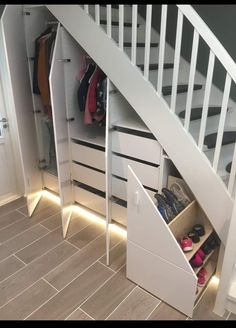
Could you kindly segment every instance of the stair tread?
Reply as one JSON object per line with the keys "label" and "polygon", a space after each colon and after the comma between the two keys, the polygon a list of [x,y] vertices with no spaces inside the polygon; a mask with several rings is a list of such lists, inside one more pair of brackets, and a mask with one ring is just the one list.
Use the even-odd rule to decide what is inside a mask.
{"label": "stair tread", "polygon": [[[119,5],[111,5],[112,8],[119,9]],[[102,4],[99,6],[105,7],[108,5],[106,4]]]}
{"label": "stair tread", "polygon": [[232,162],[231,162],[227,164],[226,169],[226,170],[229,174],[231,171]]}
{"label": "stair tread", "polygon": [[[226,131],[223,133],[222,144],[222,145],[226,145],[228,144],[235,143],[236,139],[236,131]],[[217,136],[217,133],[214,133],[207,135],[204,140],[204,146],[205,144],[208,148],[209,149],[215,148]]]}
{"label": "stair tread", "polygon": [[[164,69],[171,69],[175,66],[174,65],[173,63],[164,63]],[[158,70],[158,66],[160,65],[156,64],[150,64],[149,67],[149,71],[152,70]],[[144,64],[139,64],[137,65],[143,72],[144,68]]]}
{"label": "stair tread", "polygon": [[[145,43],[143,42],[137,42],[136,45],[138,47],[145,47]],[[124,47],[131,47],[132,43],[131,45],[131,42],[124,42]],[[157,47],[158,45],[158,43],[150,43],[150,47]]]}
{"label": "stair tread", "polygon": [[[162,92],[163,96],[166,96],[171,95],[172,89],[172,85],[167,85],[169,86],[165,86],[162,88]],[[177,86],[177,93],[182,93],[187,92],[188,88],[188,85],[186,84],[181,84]],[[198,84],[194,84],[194,90],[198,90],[202,88],[202,85]]]}
{"label": "stair tread", "polygon": [[[132,23],[130,22],[124,22],[124,27],[132,27]],[[110,23],[112,24],[110,25],[115,26],[119,26],[119,22],[118,21],[114,21]],[[100,20],[100,24],[106,25],[107,23],[107,21],[105,20]],[[137,27],[141,26],[139,25],[141,24],[137,23]]]}
{"label": "stair tread", "polygon": [[[191,108],[191,113],[190,120],[192,121],[197,120],[202,118],[202,107]],[[209,117],[217,115],[219,115],[221,111],[221,107],[217,106],[211,106],[208,108],[208,112],[207,116]],[[181,118],[185,118],[185,110],[179,113],[179,117]]]}

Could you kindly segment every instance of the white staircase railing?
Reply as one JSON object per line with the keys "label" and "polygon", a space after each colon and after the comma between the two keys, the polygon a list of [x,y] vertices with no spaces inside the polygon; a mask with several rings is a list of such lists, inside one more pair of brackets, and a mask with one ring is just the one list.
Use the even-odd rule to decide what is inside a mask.
{"label": "white staircase railing", "polygon": [[[177,5],[177,23],[176,28],[173,26],[173,31],[176,29],[176,34],[174,52],[174,63],[170,104],[170,110],[176,114],[176,104],[181,51],[183,33],[184,17],[192,25],[193,31],[192,50],[190,64],[190,68],[187,91],[187,96],[184,121],[183,126],[187,133],[190,133],[190,123],[191,111],[194,89],[194,82],[196,71],[200,38],[202,38],[209,48],[209,53],[207,73],[204,92],[200,125],[197,143],[199,149],[202,153],[204,149],[204,139],[206,135],[207,120],[210,103],[210,95],[212,88],[212,82],[216,59],[220,62],[225,71],[226,76],[224,85],[223,98],[221,105],[220,119],[218,128],[216,132],[217,134],[214,155],[211,165],[213,169],[217,174],[220,157],[228,104],[230,96],[231,84],[236,82],[236,64],[225,49],[206,24],[190,5]],[[125,10],[132,7],[131,60],[132,64],[136,65],[137,41],[137,20],[138,6],[134,5],[130,6],[116,5],[118,10],[119,28],[118,45],[121,51],[124,47],[124,18]],[[160,32],[159,45],[158,68],[156,90],[159,95],[162,95],[164,60],[165,53],[168,5],[161,5],[161,11]],[[143,73],[144,79],[149,80],[150,62],[150,49],[152,21],[152,12],[156,5],[146,5],[145,36],[144,65]],[[233,163],[227,182],[227,189],[231,196],[233,196],[236,171],[235,165]],[[111,5],[106,5],[106,22],[107,26],[106,33],[111,38],[112,25],[112,11],[113,9]],[[95,12],[95,21],[100,26],[100,7],[99,5],[82,5],[86,13],[93,11]],[[231,157],[233,161],[236,156],[236,147]],[[95,10],[91,9],[95,6]]]}

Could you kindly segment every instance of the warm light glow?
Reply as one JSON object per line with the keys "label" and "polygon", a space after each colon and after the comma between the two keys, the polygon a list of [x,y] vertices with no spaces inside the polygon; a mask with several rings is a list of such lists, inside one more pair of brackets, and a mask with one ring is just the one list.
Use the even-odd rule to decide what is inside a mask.
{"label": "warm light glow", "polygon": [[116,233],[117,233],[122,236],[122,237],[127,238],[127,231],[123,228],[119,226],[114,223],[110,224],[109,225],[110,230],[115,232]]}
{"label": "warm light glow", "polygon": [[42,196],[50,200],[58,205],[62,204],[60,202],[60,197],[46,190],[43,190],[42,192]]}
{"label": "warm light glow", "polygon": [[219,278],[214,275],[211,279],[211,283],[215,285],[216,286],[218,286],[219,282]]}
{"label": "warm light glow", "polygon": [[[106,220],[102,215],[96,214],[88,209],[85,209],[85,208],[78,205],[72,205],[72,211],[82,217],[89,220],[90,221],[95,222],[104,226],[105,228],[106,224]],[[112,231],[120,235],[125,238],[127,238],[127,231],[123,228],[114,223],[110,223],[109,226],[110,231]],[[60,197],[46,190],[42,190],[42,196],[54,202],[59,205],[60,205]]]}
{"label": "warm light glow", "polygon": [[99,215],[100,214],[95,214],[95,213],[89,210],[79,206],[80,205],[72,205],[73,209],[73,213],[74,212],[79,215],[85,218],[86,219],[90,220],[90,221],[98,223],[104,226],[106,225],[106,223],[105,218]]}
{"label": "warm light glow", "polygon": [[[104,217],[98,214],[95,214],[95,213],[84,208],[79,206],[80,205],[74,205],[73,207],[73,211],[77,213],[79,215],[84,217],[84,218],[88,219],[93,222],[96,222],[103,225],[104,226],[106,226],[106,222]],[[127,234],[126,230],[119,226],[114,223],[110,223],[109,226],[110,231],[112,231],[122,236],[122,237],[127,238]]]}

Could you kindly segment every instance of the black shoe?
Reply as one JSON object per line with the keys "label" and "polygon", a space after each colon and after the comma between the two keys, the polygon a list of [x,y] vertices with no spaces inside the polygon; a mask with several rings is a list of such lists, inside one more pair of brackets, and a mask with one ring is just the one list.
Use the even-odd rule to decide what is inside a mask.
{"label": "black shoe", "polygon": [[199,237],[198,233],[197,233],[193,231],[192,231],[188,233],[188,237],[191,238],[193,243],[198,243],[200,241],[200,237]]}
{"label": "black shoe", "polygon": [[193,231],[195,232],[200,236],[201,236],[205,235],[205,231],[204,226],[200,224],[197,224],[193,226]]}

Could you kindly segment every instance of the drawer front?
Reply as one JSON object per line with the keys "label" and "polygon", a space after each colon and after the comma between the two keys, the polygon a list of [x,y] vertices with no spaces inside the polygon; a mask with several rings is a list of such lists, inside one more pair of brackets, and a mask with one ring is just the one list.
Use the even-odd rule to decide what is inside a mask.
{"label": "drawer front", "polygon": [[102,191],[105,191],[105,174],[91,169],[85,167],[75,163],[72,163],[72,178],[77,181],[88,185],[93,187]]}
{"label": "drawer front", "polygon": [[127,208],[122,206],[115,203],[112,203],[111,207],[112,217],[113,220],[125,226],[127,226]]}
{"label": "drawer front", "polygon": [[[127,182],[116,178],[114,177],[112,177],[112,195],[117,197],[123,200],[127,201]],[[155,192],[147,189],[145,189],[146,191],[150,196],[155,203],[156,201],[156,200],[154,196],[155,194]]]}
{"label": "drawer front", "polygon": [[76,186],[74,186],[74,197],[75,201],[88,208],[101,214],[105,216],[106,214],[106,203],[105,198]]}
{"label": "drawer front", "polygon": [[160,144],[155,140],[151,139],[130,134],[124,133],[115,130],[112,134],[112,150],[115,152],[146,161],[157,164],[160,164],[160,160],[161,150]]}
{"label": "drawer front", "polygon": [[103,151],[88,147],[72,142],[71,148],[72,154],[72,160],[91,166],[99,169],[103,171],[105,171],[105,152]]}
{"label": "drawer front", "polygon": [[155,167],[141,163],[114,155],[112,155],[112,174],[122,177],[126,179],[127,179],[127,169],[129,164],[143,185],[156,189],[158,188],[159,171],[159,167]]}

